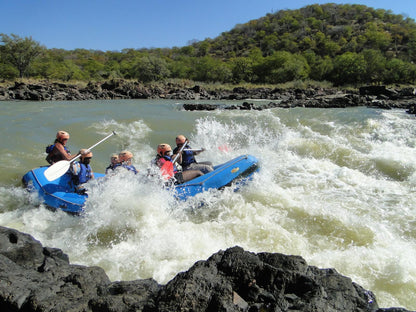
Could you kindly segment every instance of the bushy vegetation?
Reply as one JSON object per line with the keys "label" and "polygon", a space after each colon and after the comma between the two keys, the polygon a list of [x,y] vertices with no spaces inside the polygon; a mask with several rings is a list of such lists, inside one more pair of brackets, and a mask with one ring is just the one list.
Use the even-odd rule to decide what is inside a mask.
{"label": "bushy vegetation", "polygon": [[[375,9],[362,5],[315,4],[296,10],[284,10],[234,27],[231,31],[222,33],[217,38],[196,42],[184,47],[174,47],[170,49],[127,49],[120,51],[98,51],[79,49],[70,51],[59,49],[46,49],[30,38],[19,38],[18,36],[1,34],[1,43],[0,78],[8,80],[24,76],[28,78],[68,81],[97,81],[118,78],[139,80],[143,82],[162,81],[169,79],[185,79],[207,83],[236,84],[248,83],[261,84],[279,84],[297,81],[324,81],[339,85],[381,84],[406,83],[414,84],[416,77],[416,26],[415,20],[381,9]],[[33,52],[24,56],[24,51]]]}

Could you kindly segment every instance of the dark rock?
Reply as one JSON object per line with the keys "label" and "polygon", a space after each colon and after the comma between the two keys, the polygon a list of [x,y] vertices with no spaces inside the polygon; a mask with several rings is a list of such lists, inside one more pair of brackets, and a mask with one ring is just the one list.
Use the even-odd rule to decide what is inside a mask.
{"label": "dark rock", "polygon": [[41,244],[30,236],[11,229],[0,227],[0,302],[2,307],[9,311],[67,311],[69,306],[75,311],[88,310],[88,303],[90,299],[97,296],[97,287],[103,287],[111,283],[102,268],[70,265],[67,256],[57,249],[43,248]]}
{"label": "dark rock", "polygon": [[404,88],[399,91],[399,95],[402,96],[415,97],[416,95],[416,88]]}
{"label": "dark rock", "polygon": [[202,87],[198,85],[195,85],[194,87],[189,90],[191,90],[196,93],[202,93],[203,91]]}
{"label": "dark rock", "polygon": [[408,105],[407,110],[406,112],[410,114],[416,114],[416,103],[412,103]]}
{"label": "dark rock", "polygon": [[359,88],[359,91],[360,95],[374,95],[387,94],[387,90],[385,86],[378,86],[373,85],[369,86],[363,86]]}
{"label": "dark rock", "polygon": [[288,256],[281,254],[263,253],[255,254],[236,247],[217,252],[205,261],[198,261],[188,271],[180,273],[163,287],[152,279],[129,281],[110,282],[103,270],[97,267],[88,267],[70,264],[67,256],[60,249],[44,247],[32,237],[12,229],[0,227],[0,305],[3,311],[103,311],[145,311],[149,312],[168,311],[336,311],[374,311],[405,312],[402,308],[379,309],[373,294],[332,269],[321,269],[308,265],[304,259],[298,256]]}
{"label": "dark rock", "polygon": [[218,105],[210,104],[183,104],[183,109],[191,111],[200,110],[207,110],[209,111],[218,109],[219,107]]}
{"label": "dark rock", "polygon": [[[246,101],[237,105],[183,104],[183,110],[210,110],[219,109],[260,110],[274,108],[308,107],[313,108],[343,108],[355,106],[364,106],[385,109],[399,108],[406,109],[410,112],[416,96],[416,88],[388,89],[384,86],[363,86],[356,90],[341,91],[337,89],[312,88],[304,89],[292,89],[286,90],[278,88],[258,88],[248,89],[244,87],[236,87],[232,90],[213,90],[208,92],[198,85],[189,88],[170,83],[158,86],[146,86],[134,81],[126,81],[122,79],[114,79],[104,82],[89,82],[85,88],[75,85],[60,83],[39,82],[35,84],[27,84],[23,82],[16,82],[13,86],[0,88],[0,100],[28,100],[35,101],[58,100],[128,99],[161,99],[194,100],[231,100]],[[259,99],[276,101],[271,105],[249,103],[246,99]]]}

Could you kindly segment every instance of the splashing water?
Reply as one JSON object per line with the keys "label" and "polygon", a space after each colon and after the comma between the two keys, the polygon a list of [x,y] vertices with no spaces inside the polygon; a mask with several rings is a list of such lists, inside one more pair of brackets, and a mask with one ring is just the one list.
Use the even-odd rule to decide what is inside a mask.
{"label": "splashing water", "polygon": [[[24,154],[14,170],[12,181],[2,178],[0,189],[0,224],[29,233],[46,245],[63,249],[73,263],[101,266],[112,280],[130,280],[153,277],[160,283],[165,283],[198,260],[205,259],[219,250],[237,245],[254,252],[277,252],[300,255],[312,265],[335,268],[365,288],[374,292],[381,307],[402,306],[408,309],[416,309],[413,295],[416,291],[416,207],[415,191],[416,123],[413,117],[398,110],[384,111],[361,108],[320,110],[300,108],[287,110],[188,112],[177,110],[174,103],[157,101],[143,105],[133,101],[120,101],[116,104],[91,101],[90,105],[95,109],[112,110],[112,117],[100,116],[91,117],[85,141],[91,141],[114,130],[118,135],[112,142],[94,151],[93,168],[101,173],[108,163],[110,153],[129,148],[134,154],[134,164],[140,171],[139,175],[117,174],[100,182],[92,181],[85,215],[76,217],[46,209],[33,194],[27,194],[15,181],[35,164],[24,161],[34,149],[42,150],[42,142],[13,148]],[[155,146],[161,142],[173,142],[176,134],[186,134],[194,148],[204,147],[206,151],[197,156],[198,161],[209,160],[217,165],[242,154],[252,154],[260,160],[261,169],[250,183],[234,193],[231,189],[202,193],[187,201],[176,201],[170,192],[159,183],[145,178],[150,161],[155,154]],[[1,146],[4,159],[1,171],[6,172],[13,162],[8,153],[14,146]],[[44,158],[40,152],[34,161],[39,165]],[[132,118],[135,111],[139,118]]]}

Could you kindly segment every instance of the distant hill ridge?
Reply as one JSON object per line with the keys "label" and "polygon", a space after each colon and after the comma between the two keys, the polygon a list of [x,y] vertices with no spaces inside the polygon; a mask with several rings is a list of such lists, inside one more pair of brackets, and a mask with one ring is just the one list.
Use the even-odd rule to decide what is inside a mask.
{"label": "distant hill ridge", "polygon": [[18,37],[9,38],[10,44],[0,45],[0,53],[5,54],[0,60],[0,79],[12,80],[18,77],[24,77],[57,81],[104,81],[110,79],[127,79],[144,83],[171,79],[224,84],[283,84],[289,82],[305,82],[309,81],[322,82],[335,86],[374,84],[416,84],[416,24],[414,19],[400,15],[393,14],[390,10],[375,9],[362,5],[329,3],[321,5],[316,4],[307,6],[297,10],[284,10],[241,24],[213,39],[209,38],[183,47],[144,49],[125,49],[121,51],[97,51],[81,49],[70,51],[59,49],[44,49],[38,57],[29,63],[16,64],[16,60],[28,60],[24,57],[11,56],[13,52],[26,53],[27,49],[18,49],[10,43],[20,43]]}
{"label": "distant hill ridge", "polygon": [[209,54],[225,57],[247,56],[252,49],[259,48],[265,57],[277,51],[287,51],[293,53],[312,51],[318,55],[333,57],[338,54],[349,52],[360,52],[366,49],[376,49],[390,57],[400,57],[405,60],[413,60],[416,56],[416,24],[414,19],[400,15],[393,14],[391,10],[378,9],[356,4],[339,4],[330,3],[321,5],[315,4],[295,10],[282,10],[272,14],[268,14],[264,17],[235,26],[231,31],[222,33],[219,37],[198,42],[194,45],[199,48],[210,44]]}

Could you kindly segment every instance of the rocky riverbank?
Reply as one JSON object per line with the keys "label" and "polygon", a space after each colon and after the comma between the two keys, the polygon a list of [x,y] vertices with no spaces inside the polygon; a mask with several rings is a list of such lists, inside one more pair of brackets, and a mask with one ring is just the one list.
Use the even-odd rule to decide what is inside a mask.
{"label": "rocky riverbank", "polygon": [[[89,100],[130,99],[161,99],[194,100],[200,101],[207,100],[232,100],[247,101],[242,105],[231,105],[227,106],[207,104],[189,104],[183,105],[185,110],[239,109],[265,109],[279,107],[285,108],[298,107],[310,107],[323,108],[361,106],[373,107],[386,109],[397,108],[405,109],[412,114],[416,114],[416,88],[411,87],[391,89],[381,86],[372,86],[362,87],[356,90],[325,89],[319,88],[300,89],[258,88],[249,89],[241,87],[237,87],[231,90],[206,90],[200,86],[184,87],[169,83],[157,87],[147,86],[134,81],[116,80],[112,80],[104,82],[91,82],[84,87],[70,84],[42,82],[34,83],[15,82],[12,86],[0,87],[0,100],[28,100],[32,101]],[[268,105],[258,105],[251,103],[250,99],[271,100]]]}
{"label": "rocky riverbank", "polygon": [[253,253],[236,246],[216,253],[206,260],[196,262],[188,271],[180,273],[164,286],[152,279],[111,282],[102,268],[70,264],[68,256],[58,249],[43,246],[31,236],[9,228],[0,227],[0,304],[2,311],[143,311],[152,312],[167,311],[351,311],[378,311],[403,312],[408,310],[400,308],[379,308],[374,294],[355,283],[351,279],[340,274],[334,269],[321,269],[308,265],[303,258],[275,253]]}

